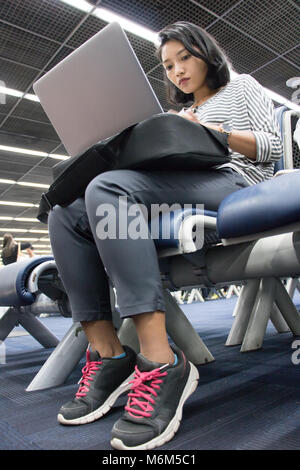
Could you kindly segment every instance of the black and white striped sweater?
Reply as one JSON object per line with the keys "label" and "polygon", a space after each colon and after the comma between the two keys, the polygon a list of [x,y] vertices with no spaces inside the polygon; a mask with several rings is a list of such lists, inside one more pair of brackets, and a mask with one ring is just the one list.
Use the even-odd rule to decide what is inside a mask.
{"label": "black and white striped sweater", "polygon": [[234,130],[251,130],[255,135],[257,149],[256,162],[239,153],[231,151],[232,162],[216,167],[218,169],[224,167],[230,167],[240,173],[250,185],[256,184],[273,176],[274,168],[274,163],[281,158],[283,151],[279,127],[275,114],[274,106],[272,101],[268,96],[262,86],[251,76],[246,74],[242,74],[228,84],[215,95],[198,107],[196,113],[198,119],[205,122],[230,124]]}

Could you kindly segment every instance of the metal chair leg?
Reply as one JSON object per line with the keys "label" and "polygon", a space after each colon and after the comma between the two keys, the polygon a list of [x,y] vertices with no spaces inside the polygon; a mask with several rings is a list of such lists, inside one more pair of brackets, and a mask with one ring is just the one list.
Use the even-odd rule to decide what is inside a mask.
{"label": "metal chair leg", "polygon": [[274,303],[271,313],[270,319],[279,334],[280,333],[289,332],[290,330],[287,324],[277,306],[275,302]]}
{"label": "metal chair leg", "polygon": [[10,308],[1,316],[0,321],[0,340],[3,341],[6,339],[9,334],[18,323],[18,310],[12,307],[13,308]]}
{"label": "metal chair leg", "polygon": [[76,337],[76,333],[77,327],[81,327],[79,322],[73,324],[64,337],[55,349],[39,371],[27,388],[26,391],[40,390],[61,385],[65,382],[82,357],[87,347],[88,343],[85,333],[81,330]]}
{"label": "metal chair leg", "polygon": [[59,340],[43,323],[30,312],[23,311],[19,313],[18,318],[20,325],[24,327],[43,347],[47,348],[51,348],[55,347],[59,344]]}
{"label": "metal chair leg", "polygon": [[195,364],[203,364],[214,361],[214,358],[183,312],[180,308],[177,303],[168,290],[164,291],[166,307],[166,328],[168,333],[174,342],[185,354],[188,360]]}
{"label": "metal chair leg", "polygon": [[261,280],[260,287],[258,291],[257,297],[249,322],[240,351],[243,352],[254,350],[261,348],[268,321],[270,317],[275,295],[275,278],[265,278]]}
{"label": "metal chair leg", "polygon": [[124,319],[122,324],[118,332],[118,336],[120,341],[122,345],[127,345],[133,349],[136,353],[139,353],[140,349],[139,342],[137,335],[135,326],[133,321],[131,318],[127,318],[125,319]]}
{"label": "metal chair leg", "polygon": [[289,327],[291,331],[295,336],[300,335],[300,315],[295,306],[290,296],[285,288],[282,284],[278,278],[276,281],[275,301],[284,319]]}
{"label": "metal chair leg", "polygon": [[252,279],[247,281],[247,284],[243,286],[239,296],[235,307],[234,316],[235,318],[226,342],[224,346],[233,346],[237,345],[242,344],[243,340],[255,302],[257,293],[260,283],[260,279]]}

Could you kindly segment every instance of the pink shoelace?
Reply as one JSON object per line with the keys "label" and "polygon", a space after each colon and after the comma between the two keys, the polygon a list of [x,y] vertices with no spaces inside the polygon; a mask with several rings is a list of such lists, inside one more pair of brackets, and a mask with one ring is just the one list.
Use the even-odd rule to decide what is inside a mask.
{"label": "pink shoelace", "polygon": [[[155,399],[151,395],[157,396],[156,390],[160,389],[160,385],[163,381],[160,377],[166,376],[168,372],[161,372],[161,370],[168,365],[166,365],[148,372],[140,372],[136,365],[135,369],[134,380],[131,381],[132,385],[131,391],[128,395],[129,399],[125,408],[133,417],[150,417],[153,410],[155,409],[151,406],[155,404]],[[148,386],[145,382],[149,382]]]}
{"label": "pink shoelace", "polygon": [[89,386],[90,384],[89,382],[93,381],[92,375],[95,375],[97,370],[99,370],[99,365],[102,364],[102,361],[90,361],[90,352],[91,351],[87,350],[86,355],[86,364],[83,368],[82,371],[82,377],[79,382],[80,386],[76,394],[76,398],[84,397],[89,390]]}

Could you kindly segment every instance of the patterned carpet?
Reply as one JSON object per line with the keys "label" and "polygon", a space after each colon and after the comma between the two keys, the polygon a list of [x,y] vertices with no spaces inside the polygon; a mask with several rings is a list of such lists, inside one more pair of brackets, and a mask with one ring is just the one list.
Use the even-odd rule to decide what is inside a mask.
{"label": "patterned carpet", "polygon": [[[184,406],[182,424],[173,440],[163,446],[160,450],[223,450],[299,449],[300,443],[300,393],[300,364],[292,364],[292,354],[296,351],[291,347],[296,338],[289,333],[278,334],[271,323],[268,326],[262,349],[256,352],[240,353],[240,346],[224,347],[233,320],[232,313],[236,302],[235,298],[182,305],[182,308],[215,358],[215,362],[199,367],[200,379],[198,388]],[[56,414],[61,404],[69,400],[77,389],[77,382],[80,378],[83,359],[63,386],[41,391],[25,392],[26,388],[52,351],[43,349],[30,335],[21,335],[22,331],[20,327],[14,330],[21,333],[10,337],[5,341],[5,356],[0,354],[1,383],[0,388],[0,450],[93,450],[112,450],[109,443],[111,428],[122,412],[127,397],[121,397],[110,412],[101,420],[84,426],[66,427],[57,424]],[[61,339],[71,324],[71,320],[60,317],[50,317],[40,319]],[[300,305],[300,296],[298,292],[294,298],[295,305]]]}

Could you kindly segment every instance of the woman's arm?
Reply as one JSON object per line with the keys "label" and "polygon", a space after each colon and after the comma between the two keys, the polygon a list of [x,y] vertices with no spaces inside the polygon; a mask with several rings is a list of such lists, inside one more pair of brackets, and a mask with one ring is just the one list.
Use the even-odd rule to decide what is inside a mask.
{"label": "woman's arm", "polygon": [[231,134],[229,135],[228,140],[228,144],[230,148],[234,151],[246,156],[252,160],[256,160],[257,153],[256,140],[254,135],[252,131],[247,131],[233,130]]}
{"label": "woman's arm", "polygon": [[[253,160],[256,160],[256,140],[253,132],[249,131],[242,131],[233,129],[231,133],[228,138],[228,144],[230,148],[234,151],[239,153]],[[220,125],[204,122],[198,120],[193,112],[189,110],[179,113],[179,115],[193,122],[199,123],[204,126],[212,129],[217,131],[221,131],[221,127]]]}
{"label": "woman's arm", "polygon": [[[254,161],[262,163],[272,161],[276,161],[281,158],[283,151],[280,132],[273,104],[263,88],[254,78],[248,75],[242,77],[244,84],[244,98],[250,125],[250,129],[243,131],[234,129],[228,139],[229,146],[233,151],[241,154]],[[220,130],[220,125],[214,123],[202,122],[198,120],[193,112],[189,110],[182,110],[178,114],[185,118],[198,123],[215,130]]]}

